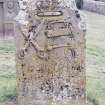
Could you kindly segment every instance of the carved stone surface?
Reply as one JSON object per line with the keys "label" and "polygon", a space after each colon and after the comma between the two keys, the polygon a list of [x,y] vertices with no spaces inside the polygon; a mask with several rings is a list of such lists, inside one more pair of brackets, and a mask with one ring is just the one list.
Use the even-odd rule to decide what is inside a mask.
{"label": "carved stone surface", "polygon": [[62,2],[55,0],[29,0],[27,4],[27,11],[26,11],[28,23],[26,26],[21,24],[17,24],[15,32],[16,32],[16,40],[17,52],[16,56],[17,66],[17,70],[18,92],[18,105],[84,105],[86,104],[85,95],[85,31],[86,31],[83,23],[82,18],[78,11],[75,7],[73,9],[74,3],[75,2],[71,2],[70,5],[66,5],[67,1]]}

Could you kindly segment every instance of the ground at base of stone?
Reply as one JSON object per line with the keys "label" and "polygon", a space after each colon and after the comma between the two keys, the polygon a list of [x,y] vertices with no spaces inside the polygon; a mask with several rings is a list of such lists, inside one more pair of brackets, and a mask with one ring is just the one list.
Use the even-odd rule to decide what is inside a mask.
{"label": "ground at base of stone", "polygon": [[[5,105],[18,105],[16,101],[17,100],[10,100],[6,101]],[[86,104],[87,105],[95,105],[93,103],[88,100]]]}
{"label": "ground at base of stone", "polygon": [[5,105],[18,105],[16,101],[17,100],[7,100],[5,103]]}

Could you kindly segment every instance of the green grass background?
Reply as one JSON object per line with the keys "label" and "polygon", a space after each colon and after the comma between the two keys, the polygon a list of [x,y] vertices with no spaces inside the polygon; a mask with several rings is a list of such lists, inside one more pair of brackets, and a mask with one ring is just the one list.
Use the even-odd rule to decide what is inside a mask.
{"label": "green grass background", "polygon": [[93,101],[95,105],[105,105],[105,16],[99,15],[94,13],[86,12],[85,12],[87,20],[87,33],[86,37],[87,41],[87,46],[86,53],[87,51],[86,59],[87,63],[86,67],[87,71],[86,69],[87,81],[87,94],[92,101]]}
{"label": "green grass background", "polygon": [[[86,69],[87,81],[87,94],[90,99],[94,102],[94,105],[105,105],[105,16],[100,15],[84,11],[85,15],[86,15],[87,27],[87,33],[86,38],[87,40],[86,45],[87,43],[86,54],[86,65],[87,71]],[[8,98],[13,99],[15,96],[16,98],[16,76],[15,59],[15,45],[13,41],[0,41],[0,105],[5,105],[4,103]]]}
{"label": "green grass background", "polygon": [[15,60],[15,46],[13,41],[0,41],[0,105],[5,105],[4,103],[8,98],[10,99],[14,99],[12,98],[16,97],[16,75]]}

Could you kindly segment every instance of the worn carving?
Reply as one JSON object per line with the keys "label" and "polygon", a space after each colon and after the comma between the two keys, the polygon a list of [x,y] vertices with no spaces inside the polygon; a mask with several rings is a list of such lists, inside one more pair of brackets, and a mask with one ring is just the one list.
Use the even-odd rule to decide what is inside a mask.
{"label": "worn carving", "polygon": [[[29,0],[31,1],[27,1],[27,5],[26,14],[28,24],[24,26],[21,24],[16,25],[16,30],[17,36],[16,34],[17,55],[16,60],[17,58],[18,91],[18,101],[19,105],[84,105],[86,104],[85,97],[85,28],[82,21],[82,18],[77,9],[73,7],[72,1],[71,0],[71,4],[66,6],[66,0],[64,1],[52,0]],[[70,6],[72,3],[72,7]]]}
{"label": "worn carving", "polygon": [[[4,13],[5,17],[5,20],[11,19],[15,17],[17,16],[15,15],[17,15],[19,11],[19,7],[18,0],[7,0],[3,1],[4,3],[4,9],[5,15]],[[1,1],[2,3],[2,0]]]}

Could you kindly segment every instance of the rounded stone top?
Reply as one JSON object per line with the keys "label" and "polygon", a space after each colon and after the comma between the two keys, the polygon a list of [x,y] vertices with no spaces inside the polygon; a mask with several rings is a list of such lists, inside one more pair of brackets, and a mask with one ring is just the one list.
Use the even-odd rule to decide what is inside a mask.
{"label": "rounded stone top", "polygon": [[[36,9],[43,10],[51,10],[51,9],[55,10],[53,9],[59,7],[57,6],[62,7],[68,7],[72,9],[76,9],[74,10],[78,9],[76,7],[75,0],[18,0],[19,2],[20,10],[18,16],[16,18],[17,22],[18,20],[19,22],[25,24],[23,23],[27,23],[25,19],[26,15],[27,14],[28,14],[33,11],[34,11],[35,13]],[[12,5],[11,3],[10,5]]]}
{"label": "rounded stone top", "polygon": [[[76,6],[75,0],[19,0],[20,10],[20,11],[17,17],[16,16],[16,20],[20,23],[24,25],[26,25],[30,22],[31,22],[32,20],[34,25],[35,15],[41,15],[39,16],[46,15],[44,16],[49,15],[56,15],[54,14],[58,15],[60,14],[59,10],[61,9],[62,12],[62,8],[65,8],[70,10],[72,15],[72,17],[77,18],[78,18],[79,15],[80,17],[80,15]],[[81,19],[79,23],[79,28],[80,26],[81,30],[86,30],[86,27],[84,19],[83,19],[81,15],[81,18]],[[75,15],[78,17],[73,16]],[[38,13],[40,14],[37,14]]]}
{"label": "rounded stone top", "polygon": [[[37,10],[35,9],[37,8],[41,9],[42,7],[44,9],[43,5],[44,6],[47,6],[45,8],[51,9],[51,8],[55,9],[53,8],[58,6],[67,7],[68,7],[72,9],[76,9],[76,7],[75,0],[28,0],[29,1],[26,0],[24,1],[27,1],[27,8],[29,11]],[[36,6],[35,7],[35,5],[36,5]],[[40,7],[41,7],[41,8],[40,8]]]}

